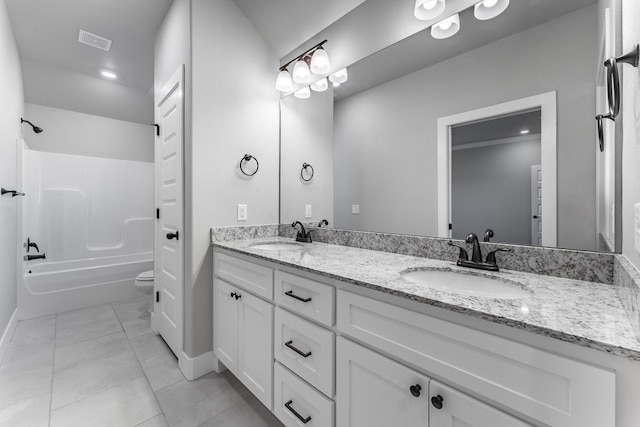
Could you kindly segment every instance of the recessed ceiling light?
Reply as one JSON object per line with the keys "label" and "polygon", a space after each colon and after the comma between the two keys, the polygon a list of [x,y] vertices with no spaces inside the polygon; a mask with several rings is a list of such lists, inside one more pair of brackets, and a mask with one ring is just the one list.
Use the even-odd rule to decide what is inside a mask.
{"label": "recessed ceiling light", "polygon": [[111,79],[116,79],[117,77],[118,76],[114,73],[110,71],[101,71],[101,75],[106,78]]}
{"label": "recessed ceiling light", "polygon": [[524,129],[520,131],[520,134],[527,134],[531,131],[528,129]]}

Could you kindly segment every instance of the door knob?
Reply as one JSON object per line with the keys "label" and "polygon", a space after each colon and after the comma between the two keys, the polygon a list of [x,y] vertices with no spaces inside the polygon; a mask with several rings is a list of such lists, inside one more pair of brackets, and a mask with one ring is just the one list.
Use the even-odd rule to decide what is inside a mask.
{"label": "door knob", "polygon": [[179,232],[177,231],[174,233],[168,233],[166,234],[166,238],[170,240],[173,239],[174,239],[178,240],[179,236]]}
{"label": "door knob", "polygon": [[443,397],[441,396],[442,395],[432,396],[431,401],[432,405],[437,409],[441,409],[443,406]]}

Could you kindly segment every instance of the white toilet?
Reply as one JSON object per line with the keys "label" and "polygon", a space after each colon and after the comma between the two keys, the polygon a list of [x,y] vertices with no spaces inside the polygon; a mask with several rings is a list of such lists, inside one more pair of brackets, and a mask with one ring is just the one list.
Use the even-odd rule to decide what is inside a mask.
{"label": "white toilet", "polygon": [[154,302],[153,298],[154,276],[154,270],[149,270],[139,274],[136,278],[134,284],[140,288],[145,293],[150,293],[149,301],[147,310],[150,314],[153,312]]}

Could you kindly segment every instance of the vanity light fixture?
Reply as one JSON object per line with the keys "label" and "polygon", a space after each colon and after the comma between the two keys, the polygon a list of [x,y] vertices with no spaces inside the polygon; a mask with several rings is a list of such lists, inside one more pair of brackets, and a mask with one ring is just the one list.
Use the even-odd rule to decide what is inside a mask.
{"label": "vanity light fixture", "polygon": [[474,5],[474,16],[479,20],[487,20],[492,19],[496,17],[506,10],[509,4],[509,0],[484,0]]}
{"label": "vanity light fixture", "polygon": [[313,91],[320,92],[326,91],[328,88],[328,82],[326,77],[312,84],[311,85],[310,87]]}
{"label": "vanity light fixture", "polygon": [[[276,80],[276,89],[282,92],[289,92],[294,89],[293,84],[308,84],[312,81],[311,73],[319,75],[327,74],[330,70],[330,62],[329,57],[323,46],[328,40],[324,40],[309,49],[282,66]],[[292,73],[290,73],[287,67],[295,62]]]}
{"label": "vanity light fixture", "polygon": [[416,0],[414,10],[414,14],[417,19],[422,20],[428,20],[435,19],[443,13],[445,9],[445,0]]}
{"label": "vanity light fixture", "polygon": [[293,93],[296,98],[302,99],[306,99],[310,97],[311,95],[310,91],[309,86],[306,86],[302,88]]}
{"label": "vanity light fixture", "polygon": [[431,34],[433,38],[439,39],[443,39],[448,38],[454,35],[459,31],[460,27],[460,17],[457,13],[435,24],[431,28]]}
{"label": "vanity light fixture", "polygon": [[328,77],[331,82],[336,86],[342,83],[345,83],[348,79],[348,73],[347,68],[344,68],[339,70],[332,74]]}

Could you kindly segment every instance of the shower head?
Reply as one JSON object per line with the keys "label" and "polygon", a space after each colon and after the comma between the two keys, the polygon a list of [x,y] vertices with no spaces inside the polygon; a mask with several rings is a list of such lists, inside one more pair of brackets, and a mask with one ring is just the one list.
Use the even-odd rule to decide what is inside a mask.
{"label": "shower head", "polygon": [[30,122],[27,120],[23,120],[25,119],[21,118],[21,123],[27,123],[32,127],[34,132],[36,133],[40,133],[43,132],[43,129],[34,125]]}

